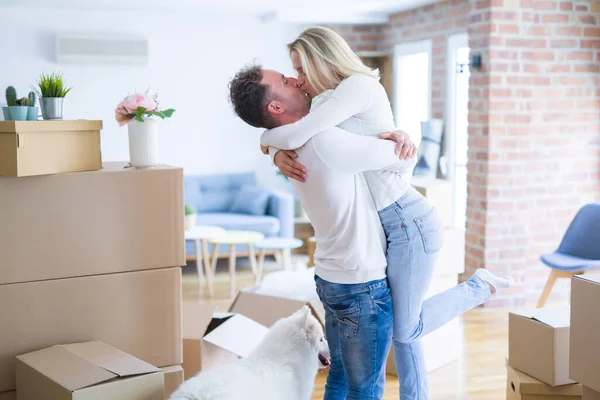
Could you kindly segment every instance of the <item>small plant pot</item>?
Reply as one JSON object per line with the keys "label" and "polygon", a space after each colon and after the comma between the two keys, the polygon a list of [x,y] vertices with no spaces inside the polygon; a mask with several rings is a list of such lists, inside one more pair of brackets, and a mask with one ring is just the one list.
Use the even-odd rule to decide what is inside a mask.
{"label": "small plant pot", "polygon": [[151,118],[147,118],[144,122],[140,122],[133,120],[128,123],[130,162],[133,167],[140,168],[146,168],[153,167],[159,164],[159,137],[158,120]]}
{"label": "small plant pot", "polygon": [[28,107],[27,118],[28,121],[37,121],[38,117],[38,107]]}
{"label": "small plant pot", "polygon": [[12,120],[17,121],[23,121],[27,120],[28,107],[26,106],[12,106],[8,108],[10,108],[10,112]]}
{"label": "small plant pot", "polygon": [[191,229],[196,225],[197,215],[195,214],[188,214],[190,215],[185,215],[184,220],[184,229],[187,231]]}
{"label": "small plant pot", "polygon": [[11,117],[10,108],[7,106],[3,107],[2,106],[3,116],[3,117],[5,121],[9,121],[13,119]]}
{"label": "small plant pot", "polygon": [[42,97],[40,100],[40,104],[42,115],[44,120],[63,120],[63,114],[64,98],[52,98],[50,97],[46,98]]}

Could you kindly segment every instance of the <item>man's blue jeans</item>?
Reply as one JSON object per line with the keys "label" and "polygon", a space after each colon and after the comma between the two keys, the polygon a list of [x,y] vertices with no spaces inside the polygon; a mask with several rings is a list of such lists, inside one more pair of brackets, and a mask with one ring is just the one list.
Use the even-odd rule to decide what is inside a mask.
{"label": "man's blue jeans", "polygon": [[382,398],[385,385],[385,370],[386,362],[391,345],[393,325],[392,300],[386,279],[359,284],[337,284],[328,282],[316,276],[317,291],[326,311],[326,334],[330,349],[331,359],[331,366],[326,384],[324,400],[373,400]]}

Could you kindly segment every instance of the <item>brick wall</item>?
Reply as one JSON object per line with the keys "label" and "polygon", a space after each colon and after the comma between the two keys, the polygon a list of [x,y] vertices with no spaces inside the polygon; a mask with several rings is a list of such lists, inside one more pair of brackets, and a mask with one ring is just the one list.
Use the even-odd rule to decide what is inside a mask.
{"label": "brick wall", "polygon": [[[512,298],[497,300],[498,304],[518,305],[538,298],[549,270],[540,266],[539,255],[554,250],[577,210],[583,203],[600,200],[600,16],[599,3],[547,0],[477,0],[470,16],[469,36],[472,52],[483,54],[484,68],[480,71],[472,71],[469,110],[469,184],[467,266],[471,269],[483,266],[496,273],[513,275],[519,284],[511,292]],[[557,289],[555,298],[565,297],[566,291]]]}
{"label": "brick wall", "polygon": [[[359,33],[380,35],[382,41],[368,44],[372,49],[391,50],[396,44],[427,39],[433,39],[432,115],[444,119],[446,91],[446,38],[453,33],[468,31],[471,52],[482,56],[483,68],[478,71],[471,69],[469,116],[469,160],[466,253],[467,277],[475,268],[484,267],[496,273],[513,275],[518,284],[504,297],[491,301],[490,306],[519,305],[537,300],[549,271],[538,262],[539,255],[554,250],[572,218],[582,204],[600,200],[600,2],[545,0],[449,0],[392,16],[387,26],[367,27],[336,26],[355,48],[367,45]],[[554,291],[553,300],[566,298],[568,281]]]}

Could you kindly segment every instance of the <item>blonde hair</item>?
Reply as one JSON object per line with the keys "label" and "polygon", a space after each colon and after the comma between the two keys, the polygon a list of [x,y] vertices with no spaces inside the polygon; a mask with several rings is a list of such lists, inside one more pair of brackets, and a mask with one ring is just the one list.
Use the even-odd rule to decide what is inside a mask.
{"label": "blonde hair", "polygon": [[298,51],[303,71],[309,83],[317,93],[336,88],[339,83],[353,74],[360,74],[379,79],[379,69],[372,69],[366,66],[352,50],[346,41],[338,34],[329,28],[321,27],[311,27],[302,32],[298,38],[288,45],[289,52]]}

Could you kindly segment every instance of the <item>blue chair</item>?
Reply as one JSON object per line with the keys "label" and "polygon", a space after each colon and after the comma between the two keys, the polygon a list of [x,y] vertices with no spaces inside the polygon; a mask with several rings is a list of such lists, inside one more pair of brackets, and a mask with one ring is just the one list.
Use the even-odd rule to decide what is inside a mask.
{"label": "blue chair", "polygon": [[545,304],[557,279],[560,278],[570,278],[574,275],[579,275],[592,270],[600,270],[600,203],[592,203],[586,205],[581,208],[569,226],[561,242],[559,247],[555,252],[541,256],[540,260],[552,270],[538,303],[537,307],[542,308]]}

